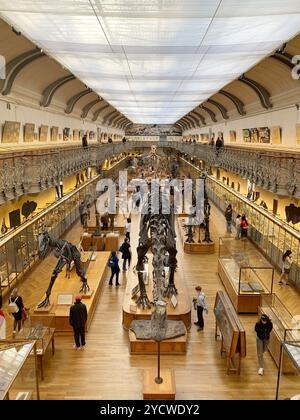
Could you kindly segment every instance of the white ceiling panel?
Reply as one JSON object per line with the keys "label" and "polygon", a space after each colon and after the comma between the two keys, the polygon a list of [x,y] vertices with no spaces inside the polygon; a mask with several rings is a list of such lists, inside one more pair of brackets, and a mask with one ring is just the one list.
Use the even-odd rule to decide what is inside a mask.
{"label": "white ceiling panel", "polygon": [[88,86],[136,123],[173,123],[230,82],[249,69],[300,30],[300,0],[103,0],[0,0],[0,15],[72,72]]}

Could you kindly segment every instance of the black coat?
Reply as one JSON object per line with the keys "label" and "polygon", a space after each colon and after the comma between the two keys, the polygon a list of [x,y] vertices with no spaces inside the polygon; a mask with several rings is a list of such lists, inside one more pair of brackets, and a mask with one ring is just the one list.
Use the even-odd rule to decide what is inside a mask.
{"label": "black coat", "polygon": [[80,302],[81,301],[77,301],[71,306],[70,311],[69,319],[70,325],[74,328],[84,328],[87,320],[87,312],[86,305]]}
{"label": "black coat", "polygon": [[256,323],[255,328],[256,334],[257,332],[257,337],[262,340],[269,340],[271,331],[272,331],[273,327],[273,325],[271,321],[269,320],[265,323],[267,324],[264,324],[260,321]]}

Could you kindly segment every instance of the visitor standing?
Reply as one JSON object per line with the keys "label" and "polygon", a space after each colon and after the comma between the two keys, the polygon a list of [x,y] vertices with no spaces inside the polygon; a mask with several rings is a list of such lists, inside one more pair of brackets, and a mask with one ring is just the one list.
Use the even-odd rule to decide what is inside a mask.
{"label": "visitor standing", "polygon": [[216,141],[216,150],[218,151],[223,147],[223,143],[221,139],[220,138],[219,136]]}
{"label": "visitor standing", "polygon": [[111,276],[109,281],[109,285],[112,286],[113,279],[116,274],[116,287],[120,286],[119,279],[119,275],[120,269],[119,264],[119,260],[117,256],[116,251],[112,251],[108,264],[111,269]]}
{"label": "visitor standing", "polygon": [[87,148],[88,146],[87,135],[85,134],[82,138],[82,144],[83,148]]}
{"label": "visitor standing", "polygon": [[201,286],[197,286],[195,289],[198,293],[198,297],[193,299],[194,307],[197,311],[197,316],[198,320],[194,324],[198,326],[197,332],[198,331],[202,331],[204,328],[204,323],[203,312],[209,313],[208,312],[206,301],[206,297],[204,293]]}
{"label": "visitor standing", "polygon": [[248,227],[249,225],[245,215],[242,215],[241,220],[240,226],[241,230],[241,238],[247,238]]}
{"label": "visitor standing", "polygon": [[18,289],[14,288],[9,299],[8,312],[11,313],[14,319],[13,330],[13,335],[15,335],[18,328],[18,331],[20,331],[22,327],[22,323],[23,309],[24,308],[23,301],[22,297],[18,294]]}
{"label": "visitor standing", "polygon": [[131,259],[131,248],[129,240],[126,236],[124,240],[124,241],[119,250],[120,253],[121,251],[123,262],[123,271],[126,271],[126,263],[128,260],[128,268],[130,267]]}
{"label": "visitor standing", "polygon": [[225,211],[225,215],[226,223],[227,233],[231,233],[232,231],[232,215],[233,213],[231,204],[229,204],[226,209]]}
{"label": "visitor standing", "polygon": [[128,239],[130,242],[131,226],[131,218],[127,218],[127,220],[125,226],[125,235]]}
{"label": "visitor standing", "polygon": [[267,315],[263,314],[262,314],[259,321],[257,322],[255,326],[255,330],[257,335],[256,341],[257,345],[257,352],[259,367],[258,374],[263,376],[264,372],[264,362],[263,355],[267,349],[270,337],[270,334],[273,328],[273,325],[271,321]]}
{"label": "visitor standing", "polygon": [[75,344],[72,346],[78,350],[80,349],[84,349],[86,344],[85,339],[85,328],[87,320],[88,315],[87,314],[87,310],[86,305],[81,302],[83,296],[79,294],[75,298],[75,303],[70,307],[69,318],[69,322],[73,329],[74,335]]}
{"label": "visitor standing", "polygon": [[240,239],[241,237],[241,216],[239,213],[236,218],[236,239]]}
{"label": "visitor standing", "polygon": [[283,255],[282,260],[282,270],[279,282],[279,286],[283,284],[283,278],[285,281],[286,285],[289,285],[288,282],[289,275],[292,263],[292,252],[291,250],[287,250]]}
{"label": "visitor standing", "polygon": [[79,213],[80,215],[81,225],[84,227],[88,226],[87,225],[88,212],[87,207],[84,201],[82,201],[79,206]]}

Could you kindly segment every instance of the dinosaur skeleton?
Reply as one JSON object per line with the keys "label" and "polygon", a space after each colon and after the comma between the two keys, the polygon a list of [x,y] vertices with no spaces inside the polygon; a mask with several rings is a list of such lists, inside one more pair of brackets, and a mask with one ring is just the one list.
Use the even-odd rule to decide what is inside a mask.
{"label": "dinosaur skeleton", "polygon": [[38,236],[39,258],[45,258],[50,247],[55,249],[54,253],[58,261],[53,271],[48,288],[46,292],[46,297],[38,306],[38,308],[46,307],[50,305],[50,296],[53,286],[58,275],[62,270],[65,265],[66,267],[66,274],[70,278],[71,264],[72,260],[75,266],[77,275],[80,277],[83,284],[80,290],[83,293],[87,293],[90,289],[87,283],[85,275],[87,268],[83,269],[82,266],[80,253],[76,247],[70,243],[65,240],[57,239],[52,238],[46,230]]}
{"label": "dinosaur skeleton", "polygon": [[[154,304],[157,302],[164,302],[164,297],[178,292],[174,283],[174,275],[177,264],[176,254],[177,254],[175,237],[174,218],[174,213],[171,208],[170,214],[162,214],[162,200],[160,200],[160,206],[158,214],[153,213],[151,206],[151,194],[149,193],[145,201],[143,210],[141,215],[139,241],[139,245],[137,248],[138,259],[136,269],[138,273],[140,294],[137,304],[143,307],[150,307],[151,303],[148,298],[143,280],[144,260],[149,249],[151,248],[153,255],[152,266],[153,264],[153,298]],[[168,286],[166,285],[165,272],[165,265],[164,265],[166,253],[169,253],[169,269],[170,273]]]}

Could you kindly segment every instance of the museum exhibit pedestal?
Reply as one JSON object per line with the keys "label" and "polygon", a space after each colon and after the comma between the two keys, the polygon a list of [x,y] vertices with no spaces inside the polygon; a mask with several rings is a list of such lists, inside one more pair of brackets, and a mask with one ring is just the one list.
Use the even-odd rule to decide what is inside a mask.
{"label": "museum exhibit pedestal", "polygon": [[[129,332],[130,348],[130,354],[157,354],[157,343],[153,340],[145,340],[137,339],[134,332],[130,330]],[[160,345],[160,350],[161,354],[185,354],[187,347],[187,335],[182,336],[162,341]]]}
{"label": "museum exhibit pedestal", "polygon": [[187,237],[186,234],[183,224],[186,218],[182,218],[183,217],[177,217],[177,222],[179,234],[180,237],[183,245],[184,252],[190,254],[211,254],[215,253],[215,243],[213,242],[206,242],[202,241],[197,243],[199,235],[198,231],[198,227],[194,228],[196,229],[196,233],[194,235],[194,241],[196,242],[190,243],[186,242]]}
{"label": "museum exhibit pedestal", "polygon": [[215,253],[215,243],[213,242],[207,243],[203,242],[199,243],[190,243],[184,242],[184,252],[190,254],[211,254]]}
{"label": "museum exhibit pedestal", "polygon": [[[76,273],[75,269],[73,269],[70,274],[70,278],[65,276],[65,269],[58,276],[54,284],[50,298],[52,304],[51,315],[55,315],[55,324],[56,332],[73,332],[72,328],[69,323],[69,314],[70,304],[57,304],[58,299],[58,295],[65,295],[69,294],[73,304],[75,296],[79,293],[82,283]],[[90,261],[87,271],[86,276],[88,280],[88,285],[93,293],[86,298],[84,298],[84,293],[82,302],[86,305],[88,314],[88,320],[86,326],[86,330],[88,331],[96,308],[103,284],[109,275],[109,268],[106,266],[111,252],[94,252],[95,258],[94,260]],[[44,299],[44,295],[40,297],[40,302]],[[87,259],[90,253],[86,253],[86,257]],[[84,258],[82,262],[84,263]]]}
{"label": "museum exhibit pedestal", "polygon": [[175,374],[173,369],[161,369],[160,375],[163,379],[162,384],[158,384],[154,381],[157,376],[157,369],[153,368],[144,370],[143,391],[143,400],[174,400],[176,393]]}
{"label": "museum exhibit pedestal", "polygon": [[[166,298],[168,305],[167,314],[169,320],[182,320],[186,328],[190,330],[191,324],[191,301],[186,287],[184,281],[176,271],[175,276],[175,284],[178,291],[177,297],[177,306],[174,308],[170,301],[170,298]],[[133,320],[150,320],[152,315],[153,307],[144,309],[136,306],[136,302],[132,296],[132,290],[138,283],[138,277],[132,276],[127,282],[123,303],[123,315],[122,324],[125,329],[129,329],[130,325]],[[152,300],[153,283],[152,278],[149,278],[148,284],[145,286],[149,300]]]}
{"label": "museum exhibit pedestal", "polygon": [[50,304],[50,305],[46,307],[38,308],[38,306],[35,307],[34,312],[34,313],[41,314],[50,314],[52,312],[53,304]]}

